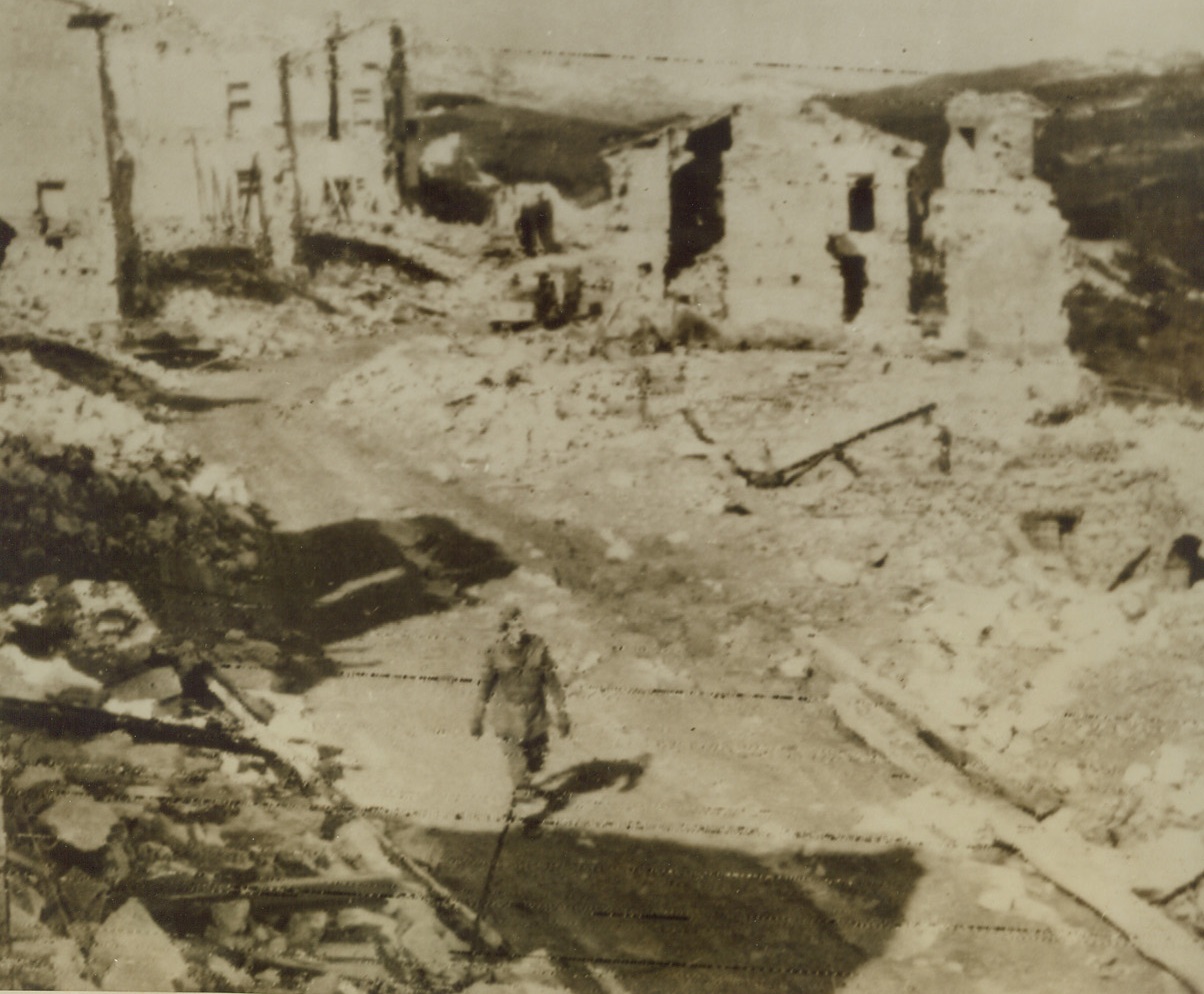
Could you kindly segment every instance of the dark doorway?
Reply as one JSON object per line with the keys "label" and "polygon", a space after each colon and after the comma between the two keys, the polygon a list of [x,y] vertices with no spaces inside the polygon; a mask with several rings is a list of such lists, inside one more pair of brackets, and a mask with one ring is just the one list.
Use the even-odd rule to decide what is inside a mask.
{"label": "dark doorway", "polygon": [[731,117],[725,117],[690,133],[684,147],[693,154],[693,158],[673,173],[670,184],[670,213],[669,252],[665,270],[666,281],[670,281],[723,238],[725,231],[722,183],[723,173],[722,154],[732,147]]}
{"label": "dark doorway", "polygon": [[848,193],[849,230],[855,232],[869,232],[875,229],[875,204],[874,179],[872,175],[857,177]]}
{"label": "dark doorway", "polygon": [[843,320],[847,322],[851,321],[858,315],[864,304],[864,292],[868,282],[866,271],[866,259],[862,256],[849,256],[839,259],[840,270],[844,284]]}
{"label": "dark doorway", "polygon": [[18,233],[15,228],[10,225],[2,218],[0,218],[0,267],[4,264],[9,246],[16,238]]}
{"label": "dark doorway", "polygon": [[858,251],[857,247],[847,235],[830,236],[826,247],[828,252],[837,262],[843,283],[843,321],[852,321],[862,310],[868,281],[866,258]]}

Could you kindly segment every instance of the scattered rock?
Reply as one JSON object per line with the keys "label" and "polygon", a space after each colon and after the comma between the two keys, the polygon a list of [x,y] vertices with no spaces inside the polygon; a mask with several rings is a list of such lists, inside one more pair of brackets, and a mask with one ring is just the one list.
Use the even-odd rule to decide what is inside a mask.
{"label": "scattered rock", "polygon": [[102,694],[103,686],[100,682],[78,671],[65,659],[60,656],[45,658],[35,658],[26,654],[15,644],[0,645],[0,686],[4,686],[6,695],[36,700],[50,700],[66,693]]}
{"label": "scattered rock", "polygon": [[187,965],[179,950],[153,919],[138,899],[132,898],[107,918],[97,931],[88,958],[89,966],[101,977],[101,989],[116,991],[169,991],[189,988],[190,982]]}
{"label": "scattered rock", "polygon": [[157,703],[180,696],[182,692],[181,682],[175,670],[170,667],[156,667],[111,688],[110,699],[123,702],[130,701],[149,700]]}
{"label": "scattered rock", "polygon": [[1204,838],[1199,831],[1183,828],[1172,828],[1155,838],[1144,841],[1127,852],[1130,864],[1133,890],[1141,896],[1160,901],[1204,874]]}
{"label": "scattered rock", "polygon": [[382,849],[374,828],[366,819],[359,818],[348,822],[339,827],[334,839],[336,850],[340,856],[363,871],[370,873],[396,873],[397,869]]}
{"label": "scattered rock", "polygon": [[233,989],[250,989],[254,987],[255,980],[249,973],[233,964],[225,958],[213,953],[206,962],[207,968],[227,986]]}
{"label": "scattered rock", "polygon": [[294,913],[289,919],[287,931],[288,945],[299,949],[310,950],[316,947],[322,938],[328,925],[330,916],[325,910],[308,910]]}
{"label": "scattered rock", "polygon": [[337,973],[326,973],[313,978],[305,987],[305,994],[338,994],[342,980]]}
{"label": "scattered rock", "polygon": [[57,840],[85,853],[97,851],[105,845],[114,826],[118,823],[118,819],[109,806],[84,795],[73,794],[59,799],[39,815],[39,822],[51,831]]}
{"label": "scattered rock", "polygon": [[605,556],[608,561],[617,562],[627,562],[634,556],[634,549],[627,541],[604,529],[599,534],[607,544]]}
{"label": "scattered rock", "polygon": [[467,952],[469,947],[464,943],[439,920],[433,908],[425,901],[419,898],[398,898],[390,904],[396,907],[403,922],[400,927],[400,943],[411,956],[426,970],[435,976],[447,978],[456,975],[458,964],[458,955]]}
{"label": "scattered rock", "polygon": [[814,668],[809,658],[802,655],[777,663],[777,670],[785,678],[801,680],[810,678],[814,672]]}
{"label": "scattered rock", "polygon": [[249,899],[239,899],[230,901],[216,902],[210,908],[213,929],[220,938],[227,938],[237,936],[245,930],[248,924],[251,907]]}
{"label": "scattered rock", "polygon": [[59,891],[70,915],[80,921],[100,921],[109,889],[107,884],[94,878],[73,866],[62,877],[59,884]]}

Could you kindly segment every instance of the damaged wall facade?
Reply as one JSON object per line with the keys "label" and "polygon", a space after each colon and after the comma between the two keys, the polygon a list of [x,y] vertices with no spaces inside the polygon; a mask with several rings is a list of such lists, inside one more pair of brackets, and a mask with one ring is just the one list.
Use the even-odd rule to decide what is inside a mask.
{"label": "damaged wall facade", "polygon": [[606,158],[613,174],[609,229],[623,279],[615,281],[617,290],[647,299],[658,291],[724,324],[729,334],[747,339],[779,332],[785,325],[801,329],[845,323],[880,331],[896,327],[906,317],[911,269],[908,239],[908,176],[923,149],[835,114],[821,103],[811,102],[796,114],[745,106],[701,124],[670,127],[612,151]]}
{"label": "damaged wall facade", "polygon": [[768,323],[828,326],[843,323],[874,336],[905,332],[911,269],[908,235],[908,175],[923,151],[918,144],[898,139],[836,114],[820,102],[810,102],[795,116],[743,108],[733,116],[733,144],[725,162],[725,206],[728,222],[722,251],[728,268],[727,307],[733,326],[746,331]]}
{"label": "damaged wall facade", "polygon": [[133,213],[142,245],[148,251],[167,252],[199,246],[240,246],[267,250],[277,239],[286,251],[290,199],[284,184],[278,90],[270,59],[261,51],[229,45],[217,46],[178,23],[169,21],[152,26],[111,31],[110,58],[123,141],[135,167]]}
{"label": "damaged wall facade", "polygon": [[380,27],[345,33],[334,27],[323,44],[289,58],[287,82],[290,96],[301,226],[345,233],[350,237],[370,237],[413,200],[418,184],[416,130],[405,62],[405,39],[399,27]]}
{"label": "damaged wall facade", "polygon": [[1069,227],[1056,208],[1051,187],[1033,175],[1036,133],[1049,112],[1038,101],[1022,93],[982,94],[970,91],[951,99],[945,114],[951,130],[943,160],[944,186],[933,193],[924,232],[944,253],[947,313],[939,338],[944,346],[1011,356],[1068,354],[1065,344],[1070,326],[1062,302],[1075,283],[1067,240]]}
{"label": "damaged wall facade", "polygon": [[612,196],[607,203],[606,240],[614,260],[613,282],[616,298],[622,301],[631,300],[636,311],[656,313],[664,309],[665,285],[665,268],[668,264],[670,213],[669,185],[674,145],[682,142],[678,128],[669,127],[614,147],[603,154],[610,172]]}
{"label": "damaged wall facade", "polygon": [[[839,115],[820,101],[810,101],[797,113],[747,106],[711,120],[667,127],[612,150],[605,156],[613,178],[606,237],[614,259],[616,293],[663,322],[676,304],[687,306],[721,325],[726,336],[744,341],[785,335],[829,341],[832,329],[845,328],[859,340],[911,348],[935,328],[940,346],[1012,355],[1064,353],[1067,326],[1061,302],[1074,283],[1066,242],[1067,226],[1054,205],[1051,188],[1033,175],[1033,148],[1044,108],[1025,95],[964,93],[947,106],[950,136],[944,159],[944,186],[930,196],[925,217],[915,187],[915,171],[924,148]],[[916,268],[934,266],[943,289],[940,314],[916,314]],[[696,224],[703,251],[681,251],[682,199],[686,225]],[[713,135],[718,121],[729,127],[725,143],[698,142],[699,135]],[[683,185],[677,180],[699,161],[700,153],[712,159]]]}
{"label": "damaged wall facade", "polygon": [[0,216],[11,229],[0,279],[11,288],[9,299],[34,299],[68,277],[74,306],[90,320],[140,313],[146,253],[253,251],[261,261],[287,267],[298,258],[299,240],[308,230],[335,231],[349,239],[387,232],[398,212],[408,206],[418,184],[417,130],[407,72],[404,34],[398,26],[377,25],[345,33],[336,24],[307,51],[279,55],[257,41],[215,43],[173,10],[136,25],[105,14],[74,14],[55,5],[0,0],[8,28],[0,52],[0,76],[19,97],[0,121]]}
{"label": "damaged wall facade", "polygon": [[[16,234],[4,248],[0,272],[0,292],[7,299],[37,310],[50,294],[56,295],[56,313],[64,320],[77,313],[83,322],[116,318],[116,242],[111,208],[99,76],[99,53],[96,32],[83,27],[68,30],[70,8],[52,4],[33,4],[20,0],[0,0],[0,14],[6,27],[0,42],[0,80],[10,99],[0,122],[0,217]],[[69,294],[71,299],[66,310],[58,306],[58,299]]]}
{"label": "damaged wall facade", "polygon": [[[261,45],[216,47],[179,24],[120,33],[114,53],[124,130],[138,166],[135,211],[148,248],[167,250],[200,245],[251,246],[279,265],[289,265],[297,256],[297,239],[308,230],[337,231],[350,237],[370,237],[404,206],[417,183],[417,161],[402,29],[379,25],[352,32],[343,32],[336,22],[325,37],[307,49],[275,56]],[[179,94],[182,85],[188,99],[162,99],[162,93]]]}

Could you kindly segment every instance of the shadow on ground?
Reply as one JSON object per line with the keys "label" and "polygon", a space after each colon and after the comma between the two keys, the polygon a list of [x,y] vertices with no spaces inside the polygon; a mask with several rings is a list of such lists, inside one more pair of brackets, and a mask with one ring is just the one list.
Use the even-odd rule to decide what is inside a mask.
{"label": "shadow on ground", "polygon": [[650,754],[644,754],[633,760],[591,760],[548,775],[533,785],[543,805],[542,809],[523,819],[523,826],[528,832],[539,829],[547,818],[566,809],[576,796],[616,787],[623,793],[636,788],[650,761]]}
{"label": "shadow on ground", "polygon": [[516,567],[495,544],[472,536],[448,520],[433,516],[421,516],[394,522],[356,519],[297,533],[274,533],[266,540],[264,578],[258,592],[284,627],[302,633],[323,645],[353,637],[384,624],[443,610],[462,600],[466,588],[508,575]]}
{"label": "shadow on ground", "polygon": [[[735,850],[552,828],[531,836],[513,829],[507,833],[492,879],[486,914],[515,956],[545,953],[566,984],[581,992],[602,989],[588,971],[592,965],[613,974],[631,994],[665,994],[739,990],[751,994],[815,994],[838,991],[862,965],[883,953],[923,872],[911,851],[902,847],[875,853],[779,854],[771,863]],[[498,839],[497,834],[428,830],[434,872],[468,904],[477,906]]]}
{"label": "shadow on ground", "polygon": [[159,564],[159,574],[146,595],[159,624],[207,642],[235,628],[255,638],[320,647],[357,636],[382,625],[446,609],[467,599],[469,587],[509,575],[516,566],[496,544],[473,536],[450,521],[436,516],[420,516],[392,522],[354,519],[299,532],[262,531],[256,540],[258,564],[253,576],[232,582],[215,573],[188,548],[172,549]]}
{"label": "shadow on ground", "polygon": [[151,379],[95,353],[64,342],[41,339],[33,334],[0,336],[0,353],[27,351],[36,363],[96,395],[111,395],[122,401],[136,405],[154,420],[156,407],[183,412],[201,412],[221,407],[255,402],[254,398],[216,400],[199,396],[178,394],[163,390]]}

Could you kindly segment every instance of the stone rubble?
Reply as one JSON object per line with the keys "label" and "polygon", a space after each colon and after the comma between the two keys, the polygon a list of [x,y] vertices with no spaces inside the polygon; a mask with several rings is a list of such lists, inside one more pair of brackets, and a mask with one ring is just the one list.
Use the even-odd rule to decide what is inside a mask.
{"label": "stone rubble", "polygon": [[[146,600],[183,547],[200,582],[233,591],[253,579],[270,521],[247,500],[240,480],[168,448],[159,427],[132,406],[71,385],[17,353],[1,355],[0,496],[7,510],[0,528],[0,676],[0,750],[4,758],[3,806],[12,948],[0,954],[16,988],[125,990],[281,990],[333,992],[448,991],[475,981],[467,943],[436,915],[425,889],[380,851],[366,822],[304,791],[289,768],[261,754],[224,751],[236,720],[212,701],[204,682],[219,672],[259,705],[279,736],[305,734],[298,698],[271,689],[306,650],[232,629],[209,638],[181,637],[170,610]],[[299,894],[317,884],[317,899],[271,900],[271,886],[296,886]],[[351,881],[337,897],[322,896],[322,880]],[[36,724],[17,718],[40,706],[56,718]],[[185,744],[181,730],[192,732],[214,745]]]}

